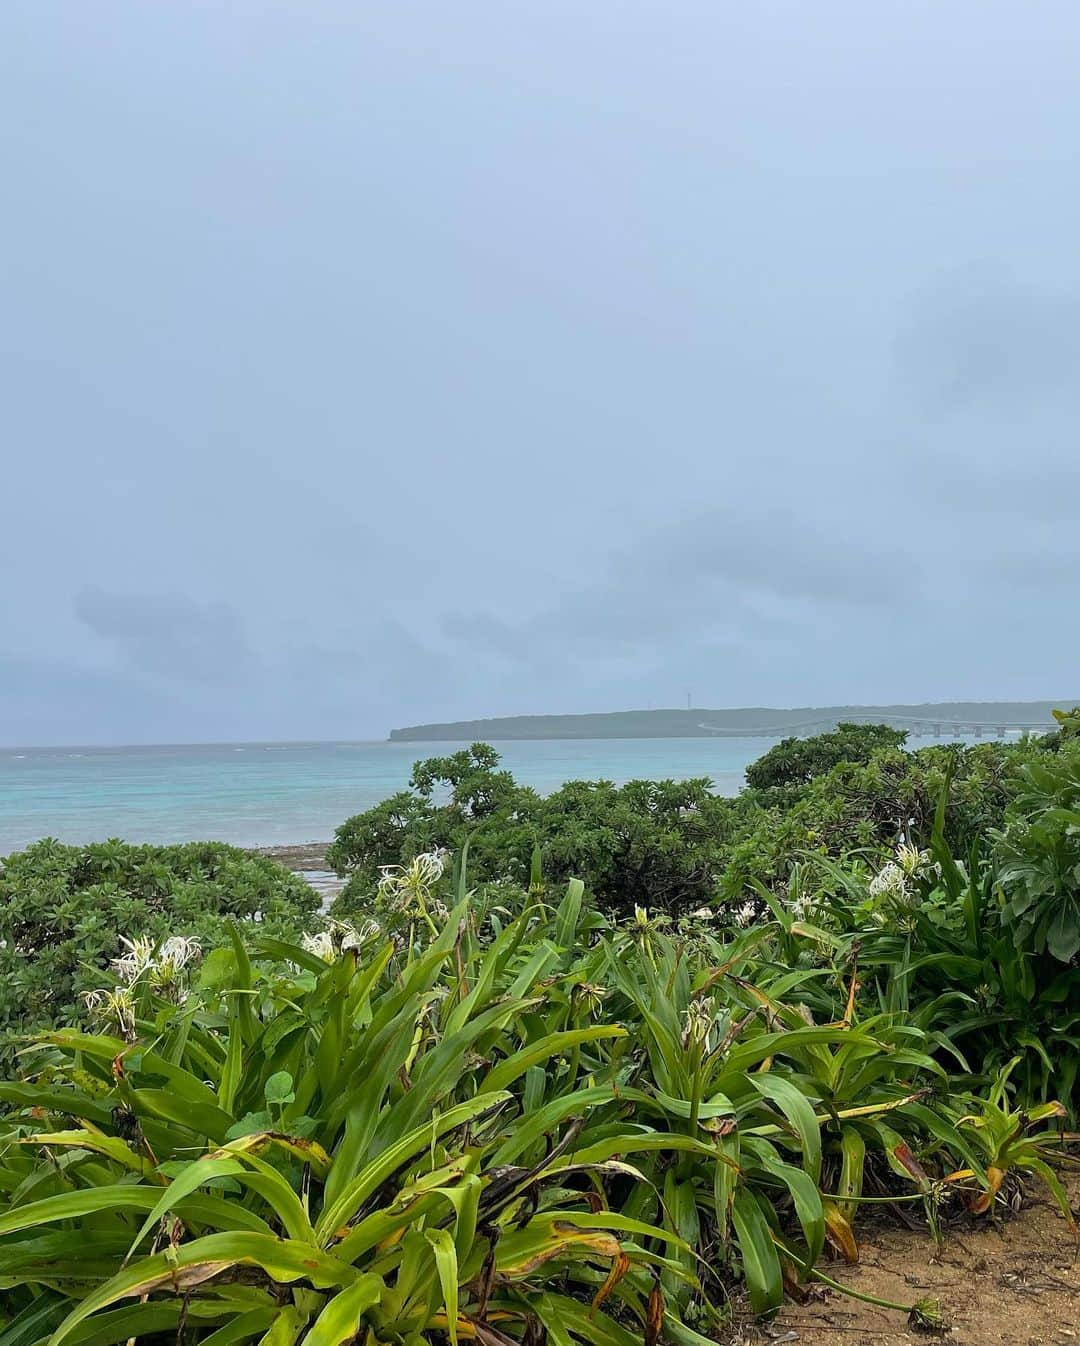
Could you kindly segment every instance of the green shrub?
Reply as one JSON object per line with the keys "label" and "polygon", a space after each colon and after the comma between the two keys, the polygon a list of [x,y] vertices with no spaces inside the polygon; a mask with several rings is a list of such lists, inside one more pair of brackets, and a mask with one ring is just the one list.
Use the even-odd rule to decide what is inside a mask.
{"label": "green shrub", "polygon": [[835,731],[808,738],[785,738],[748,767],[745,774],[747,784],[753,789],[769,789],[804,785],[842,762],[865,763],[882,750],[902,748],[907,736],[906,732],[883,724],[840,723]]}
{"label": "green shrub", "polygon": [[859,847],[876,848],[906,834],[924,845],[932,825],[938,795],[953,759],[947,839],[960,850],[1002,823],[1006,807],[1018,788],[1021,765],[1056,752],[1037,742],[927,748],[908,753],[896,745],[904,735],[885,726],[849,725],[817,738],[780,743],[747,770],[749,785],[736,799],[715,796],[708,781],[570,782],[546,797],[517,784],[486,744],[416,764],[409,789],[342,823],[327,859],[348,880],[337,910],[355,913],[369,911],[383,866],[408,864],[418,854],[442,851],[458,854],[468,841],[470,874],[478,881],[508,880],[527,887],[534,848],[540,846],[544,872],[554,884],[579,875],[602,910],[626,916],[638,905],[679,914],[717,901],[742,906],[756,882],[782,890],[791,866],[808,853],[837,857]]}
{"label": "green shrub", "polygon": [[948,842],[949,783],[943,783],[927,850],[906,844],[848,855],[837,861],[819,855],[791,869],[787,895],[765,890],[763,900],[791,933],[783,952],[794,965],[828,967],[836,978],[857,969],[863,998],[933,1034],[938,1058],[959,1066],[968,1076],[963,1087],[988,1086],[1004,1071],[1020,1107],[1061,1099],[1074,1118],[1080,1108],[1080,978],[1075,967],[1060,960],[1037,939],[1040,923],[1047,935],[1068,896],[1055,849],[1049,862],[1044,852],[1046,818],[1068,795],[1055,787],[1048,796],[1033,786],[1060,787],[1073,775],[1064,752],[1052,767],[1027,770],[1031,785],[1010,807],[996,857],[989,854],[988,838],[975,838],[961,861]]}
{"label": "green shrub", "polygon": [[47,838],[0,861],[0,1042],[10,1051],[14,1035],[81,1020],[81,994],[100,987],[103,972],[125,952],[124,940],[147,939],[157,942],[176,932],[198,939],[205,949],[223,942],[229,922],[257,923],[269,930],[296,935],[318,911],[319,901],[311,887],[269,860],[217,842],[170,846],[129,845],[116,840],[77,848]]}
{"label": "green shrub", "polygon": [[327,860],[349,880],[336,908],[340,912],[367,912],[384,866],[409,864],[418,854],[440,851],[459,853],[469,841],[469,872],[474,881],[508,880],[527,887],[535,846],[541,847],[544,874],[556,885],[580,875],[601,909],[626,914],[639,904],[674,911],[700,906],[712,899],[728,839],[737,833],[741,817],[754,803],[714,797],[706,780],[630,782],[620,787],[610,782],[571,782],[545,797],[515,783],[510,773],[497,769],[499,755],[487,745],[477,744],[467,750],[416,764],[409,789],[344,822],[338,829]]}
{"label": "green shrub", "polygon": [[1062,744],[1058,753],[1024,765],[1021,789],[1010,807],[996,843],[997,877],[1005,898],[1005,919],[1014,931],[1017,946],[1039,956],[1045,953],[1062,963],[1073,963],[1080,951],[1080,739],[1072,737]]}
{"label": "green shrub", "polygon": [[342,823],[327,854],[328,863],[351,881],[346,899],[368,900],[377,886],[383,866],[407,864],[419,854],[443,851],[459,854],[468,839],[470,844],[470,872],[474,880],[516,879],[527,883],[531,856],[537,837],[537,816],[541,801],[536,792],[517,784],[509,773],[497,769],[499,754],[487,744],[475,744],[452,755],[416,762],[407,789]]}
{"label": "green shrub", "polygon": [[759,884],[783,892],[791,866],[810,855],[838,858],[863,848],[872,853],[905,837],[918,846],[928,845],[940,796],[948,781],[948,806],[945,828],[946,841],[962,854],[976,840],[1002,824],[1007,806],[1019,789],[1022,764],[1048,755],[1036,745],[1027,742],[1018,745],[992,743],[930,747],[913,752],[886,748],[862,763],[841,762],[802,787],[756,791],[758,815],[747,814],[748,825],[730,849],[720,883],[720,893],[729,901],[741,900]]}

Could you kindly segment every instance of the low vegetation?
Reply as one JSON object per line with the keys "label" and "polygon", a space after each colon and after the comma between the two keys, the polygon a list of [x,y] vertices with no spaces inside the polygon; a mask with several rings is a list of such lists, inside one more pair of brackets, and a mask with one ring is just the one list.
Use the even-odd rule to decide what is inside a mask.
{"label": "low vegetation", "polygon": [[[1066,716],[1061,733],[1039,743],[905,754],[886,736],[856,736],[853,759],[834,760],[836,742],[778,753],[739,800],[714,800],[703,784],[569,785],[545,801],[516,784],[484,746],[417,766],[412,790],[342,826],[335,854],[353,876],[333,919],[319,918],[291,886],[262,888],[232,851],[194,886],[249,882],[260,892],[174,909],[157,889],[161,925],[102,936],[47,1013],[28,1005],[28,1037],[0,1092],[0,1346],[176,1342],[528,1346],[709,1346],[747,1314],[767,1315],[808,1282],[842,1286],[868,1210],[906,1206],[939,1239],[955,1224],[1008,1212],[1019,1184],[1037,1182],[1071,1221],[1060,1169],[1073,1149],[1080,1036],[1080,744]],[[60,876],[53,906],[78,931],[106,879],[76,880],[78,854],[51,844],[5,861],[3,906],[17,910],[51,864]],[[941,1326],[938,1305],[893,1304],[919,1329]],[[113,902],[132,901],[143,858],[114,882]]]}
{"label": "low vegetation", "polygon": [[785,886],[791,866],[810,854],[838,858],[861,849],[874,850],[904,837],[922,847],[928,842],[939,797],[948,780],[947,839],[960,855],[1001,825],[1026,761],[1052,759],[1059,742],[996,743],[903,751],[899,733],[884,726],[847,725],[814,740],[784,740],[748,769],[749,786],[733,799],[712,794],[709,781],[572,782],[543,798],[499,767],[498,753],[485,743],[416,764],[409,788],[341,824],[327,858],[347,882],[338,913],[365,909],[384,865],[407,863],[416,855],[441,849],[456,855],[468,840],[474,881],[513,880],[527,886],[534,848],[540,846],[544,872],[554,883],[580,877],[603,910],[627,916],[639,904],[674,915],[709,904],[741,905],[761,882],[775,889]]}
{"label": "low vegetation", "polygon": [[319,903],[309,886],[268,860],[218,842],[174,846],[139,846],[113,841],[78,848],[44,840],[5,859],[0,867],[0,1061],[10,1060],[14,1035],[76,1022],[84,1018],[83,996],[100,988],[105,971],[138,939],[158,943],[177,931],[207,949],[228,939],[229,924],[254,925],[294,937],[309,925]]}

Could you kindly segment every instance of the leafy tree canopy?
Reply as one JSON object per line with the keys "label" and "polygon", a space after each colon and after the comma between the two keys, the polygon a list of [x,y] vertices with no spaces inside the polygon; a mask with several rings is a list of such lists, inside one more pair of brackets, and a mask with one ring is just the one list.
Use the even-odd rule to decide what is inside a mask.
{"label": "leafy tree canopy", "polygon": [[836,730],[809,738],[788,737],[782,740],[749,767],[746,772],[747,785],[757,789],[804,785],[842,762],[865,763],[881,750],[902,748],[907,733],[884,724],[840,723]]}

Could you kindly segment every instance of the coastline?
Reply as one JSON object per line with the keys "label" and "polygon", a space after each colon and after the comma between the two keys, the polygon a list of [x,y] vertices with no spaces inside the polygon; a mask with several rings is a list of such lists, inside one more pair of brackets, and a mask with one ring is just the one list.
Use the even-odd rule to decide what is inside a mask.
{"label": "coastline", "polygon": [[288,845],[284,844],[245,848],[252,854],[271,859],[290,872],[306,881],[318,894],[325,913],[344,886],[345,880],[327,865],[326,852],[331,843],[327,842],[311,842]]}
{"label": "coastline", "polygon": [[264,846],[248,847],[249,853],[273,859],[289,870],[298,873],[312,871],[327,872],[326,853],[331,843],[328,841],[291,844],[279,844]]}

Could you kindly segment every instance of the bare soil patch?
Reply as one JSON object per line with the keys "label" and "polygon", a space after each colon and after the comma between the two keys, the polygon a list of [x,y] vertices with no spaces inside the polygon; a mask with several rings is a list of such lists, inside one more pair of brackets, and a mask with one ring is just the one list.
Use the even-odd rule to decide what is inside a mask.
{"label": "bare soil patch", "polygon": [[[860,1230],[861,1260],[858,1265],[828,1267],[828,1274],[861,1292],[909,1304],[928,1296],[939,1300],[948,1328],[943,1340],[958,1346],[1080,1346],[1080,1251],[1074,1234],[1056,1206],[1043,1191],[1031,1185],[1018,1217],[1001,1222],[975,1221],[949,1231],[941,1248],[919,1232],[870,1225]],[[863,1343],[926,1343],[934,1339],[910,1327],[901,1313],[871,1306],[835,1292],[815,1290],[809,1303],[788,1307],[759,1334],[758,1341],[800,1342],[810,1346],[859,1346]],[[1080,1173],[1065,1175],[1074,1210],[1080,1202]]]}

